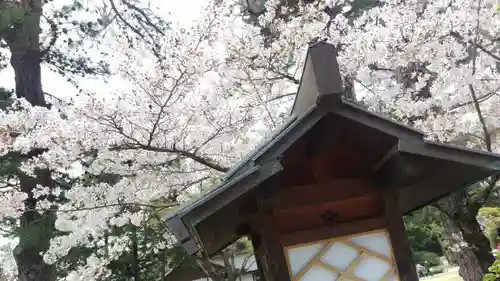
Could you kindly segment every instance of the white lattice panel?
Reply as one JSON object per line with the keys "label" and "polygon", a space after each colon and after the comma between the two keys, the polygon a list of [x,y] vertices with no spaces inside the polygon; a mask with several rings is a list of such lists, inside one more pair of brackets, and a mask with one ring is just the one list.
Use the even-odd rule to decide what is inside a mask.
{"label": "white lattice panel", "polygon": [[372,232],[332,239],[315,243],[293,246],[285,248],[289,269],[290,275],[293,281],[395,281],[399,281],[393,257],[388,235],[385,230],[378,230]]}

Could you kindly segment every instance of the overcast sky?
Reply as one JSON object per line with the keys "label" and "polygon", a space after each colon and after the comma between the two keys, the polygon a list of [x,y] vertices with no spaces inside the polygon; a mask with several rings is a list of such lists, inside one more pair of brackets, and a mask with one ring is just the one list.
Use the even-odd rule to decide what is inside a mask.
{"label": "overcast sky", "polygon": [[[153,0],[152,2],[160,7],[159,14],[174,21],[178,21],[182,25],[187,25],[197,19],[204,0]],[[72,84],[68,82],[59,74],[49,70],[46,66],[42,66],[42,83],[44,91],[58,97],[62,97],[74,95],[76,93],[76,89]],[[86,89],[92,90],[96,92],[110,92],[110,90],[116,90],[116,87],[119,87],[120,83],[119,79],[110,78],[107,83],[96,79],[84,79],[79,82]],[[0,72],[0,86],[13,89],[15,85],[13,69],[9,66],[8,68]]]}

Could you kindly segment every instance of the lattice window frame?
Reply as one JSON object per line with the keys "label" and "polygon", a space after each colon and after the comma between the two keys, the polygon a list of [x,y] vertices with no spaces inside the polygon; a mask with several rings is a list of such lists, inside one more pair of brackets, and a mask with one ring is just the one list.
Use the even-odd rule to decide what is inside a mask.
{"label": "lattice window frame", "polygon": [[[386,229],[378,229],[372,231],[328,239],[284,247],[284,251],[287,262],[289,274],[291,281],[302,281],[303,276],[314,266],[319,266],[330,271],[338,276],[336,281],[368,281],[355,275],[355,272],[358,266],[365,256],[370,256],[382,260],[389,264],[389,268],[385,274],[378,281],[398,281],[399,277],[394,257],[393,249]],[[351,262],[345,270],[343,270],[325,262],[322,259],[331,247],[338,242],[352,248],[358,252],[357,256]],[[320,251],[306,263],[303,267],[295,276],[293,274],[289,257],[289,250],[293,249],[322,243],[324,244]],[[378,234],[382,232],[385,236],[390,249],[390,257],[379,253],[363,246],[350,241],[350,239],[372,234]]]}

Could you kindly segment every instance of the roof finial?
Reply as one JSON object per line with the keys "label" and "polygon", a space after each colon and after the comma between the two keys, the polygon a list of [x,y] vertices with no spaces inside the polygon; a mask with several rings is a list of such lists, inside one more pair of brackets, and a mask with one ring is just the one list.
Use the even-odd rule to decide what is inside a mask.
{"label": "roof finial", "polygon": [[337,53],[335,47],[331,44],[324,42],[327,40],[317,37],[311,41],[308,51],[300,83],[298,93],[292,111],[292,115],[300,116],[304,114],[312,107],[316,105],[317,101],[332,98],[339,100],[344,90],[342,80],[336,58]]}

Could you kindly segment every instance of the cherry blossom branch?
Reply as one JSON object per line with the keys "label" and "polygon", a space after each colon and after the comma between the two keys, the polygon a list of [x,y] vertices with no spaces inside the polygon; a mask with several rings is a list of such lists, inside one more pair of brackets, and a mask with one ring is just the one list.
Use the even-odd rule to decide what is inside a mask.
{"label": "cherry blossom branch", "polygon": [[[188,68],[184,67],[180,74],[175,80],[173,85],[169,92],[167,99],[160,105],[160,112],[159,112],[155,121],[153,125],[153,127],[149,135],[148,143],[148,147],[153,141],[155,136],[155,132],[157,129],[160,121],[172,97],[177,90],[180,85],[182,80],[188,73]],[[200,36],[193,50],[193,52],[197,50],[203,41],[204,36]],[[213,21],[211,21],[209,27],[210,29],[213,22]]]}
{"label": "cherry blossom branch", "polygon": [[300,84],[300,80],[287,73],[285,73],[277,68],[272,62],[273,58],[277,55],[272,56],[268,58],[268,63],[264,64],[266,65],[260,65],[253,62],[259,58],[259,54],[252,57],[247,57],[249,56],[242,55],[242,57],[250,61],[251,61],[251,66],[252,66],[258,69],[263,69],[275,74],[279,77],[275,77],[274,79],[285,79],[297,85]]}
{"label": "cherry blossom branch", "polygon": [[338,6],[339,0],[336,0],[335,4],[331,5],[333,6],[331,7],[328,6],[324,8],[323,12],[327,14],[329,18],[323,30],[324,31],[326,31],[327,35],[330,36],[331,36],[330,29],[333,22],[336,16],[342,12],[342,7]]}
{"label": "cherry blossom branch", "polygon": [[[489,152],[492,152],[492,143],[491,136],[488,130],[485,119],[480,106],[476,93],[472,84],[469,84],[468,87],[471,94],[476,111],[483,131],[486,148]],[[474,76],[476,74],[477,54],[479,33],[480,29],[480,20],[481,6],[482,0],[478,1],[477,14],[477,20],[475,33],[475,37],[473,42],[472,55],[472,75]],[[476,205],[477,209],[485,203],[495,188],[496,184],[500,177],[500,173],[496,173],[495,175],[491,176],[487,186],[482,192]]]}
{"label": "cherry blossom branch", "polygon": [[[479,103],[481,103],[496,95],[500,89],[500,86],[498,86],[495,90],[491,91],[488,93],[481,96],[477,97],[476,101]],[[474,104],[474,100],[470,100],[472,101],[469,101],[457,104],[451,107],[452,110],[454,110],[464,106],[470,105]]]}
{"label": "cherry blossom branch", "polygon": [[274,101],[280,99],[292,96],[296,96],[298,94],[295,92],[291,92],[293,93],[288,93],[276,96],[265,101],[266,103]]}
{"label": "cherry blossom branch", "polygon": [[58,97],[46,92],[43,93],[43,94],[52,98],[56,100],[62,104],[65,105],[72,105],[71,103],[64,100]]}
{"label": "cherry blossom branch", "polygon": [[138,29],[133,26],[123,17],[121,13],[117,8],[114,2],[114,0],[109,0],[112,9],[115,13],[118,18],[124,24],[129,28],[141,38],[143,39],[145,37]]}
{"label": "cherry blossom branch", "polygon": [[83,207],[79,208],[62,210],[47,209],[41,208],[43,209],[36,208],[38,209],[30,209],[26,211],[55,211],[61,213],[66,213],[84,211],[96,210],[105,208],[116,207],[130,206],[133,207],[143,207],[155,209],[166,209],[180,206],[180,204],[176,202],[174,203],[162,205],[156,205],[140,203],[130,202],[129,203],[125,202],[123,203],[115,203],[96,206],[88,207]]}
{"label": "cherry blossom branch", "polygon": [[[146,26],[142,23],[145,22],[148,26],[153,28],[156,33],[160,29],[156,25],[150,24],[150,20],[148,17],[144,22],[136,15],[135,15],[141,26],[147,34],[145,35],[143,32],[136,27],[133,26],[122,14],[118,9],[114,1],[115,0],[109,0],[110,5],[112,10],[115,14],[118,19],[128,28],[142,40],[149,44],[153,46],[153,48],[150,48],[153,54],[157,59],[161,61],[164,57],[158,51],[156,47],[157,45],[154,36],[148,31]],[[163,36],[164,32],[158,33]],[[141,14],[144,14],[144,11],[141,11]],[[140,9],[134,6],[136,9]],[[148,39],[146,35],[149,35]],[[134,8],[133,10],[137,12]]]}
{"label": "cherry blossom branch", "polygon": [[[484,137],[484,141],[486,145],[487,150],[492,153],[492,144],[491,137],[488,131],[486,124],[485,119],[480,107],[476,93],[472,84],[469,84],[468,87],[471,94],[476,111],[483,130]],[[473,56],[472,61],[472,76],[476,75],[477,52],[478,46],[477,42],[479,37],[480,22],[479,19],[481,7],[481,0],[478,2],[477,15],[477,21],[476,26],[475,37],[473,42],[472,55]]]}
{"label": "cherry blossom branch", "polygon": [[486,149],[490,152],[492,152],[492,144],[491,137],[488,131],[483,113],[482,113],[478,99],[475,91],[472,84],[469,84],[468,87],[473,99],[473,103],[477,113],[479,120],[480,121],[484,136],[483,140],[484,140],[486,147]]}
{"label": "cherry blossom branch", "polygon": [[[473,41],[474,40],[469,40],[468,43],[475,45],[477,49],[478,49],[482,51],[490,56],[495,59],[499,61],[500,61],[500,56],[497,55],[492,52],[482,45],[478,43]],[[450,35],[459,41],[459,42],[464,43],[465,38],[457,32],[453,31],[449,33],[451,34]]]}
{"label": "cherry blossom branch", "polygon": [[364,88],[370,92],[375,95],[377,95],[377,93],[372,89],[367,86],[364,82],[359,79],[355,77],[354,76],[354,80],[364,87]]}
{"label": "cherry blossom branch", "polygon": [[276,127],[276,122],[273,117],[269,109],[268,104],[267,102],[263,101],[262,96],[259,90],[259,88],[255,83],[255,81],[251,78],[251,74],[249,73],[247,69],[243,70],[249,79],[249,82],[254,89],[254,94],[257,98],[259,102],[264,108],[266,112],[268,115],[269,119],[274,127]]}
{"label": "cherry blossom branch", "polygon": [[192,152],[178,149],[174,147],[173,148],[159,147],[137,143],[138,144],[126,144],[112,148],[111,150],[120,150],[141,149],[156,152],[170,153],[180,155],[188,158],[213,169],[220,172],[226,172],[230,169],[217,163],[210,159],[205,158]]}
{"label": "cherry blossom branch", "polygon": [[2,232],[12,235],[17,235],[18,233],[14,231],[5,229],[0,227],[0,232]]}
{"label": "cherry blossom branch", "polygon": [[281,77],[286,79],[297,85],[300,84],[300,80],[288,74],[279,72],[278,70],[272,69],[270,70],[276,73],[276,74],[281,76]]}
{"label": "cherry blossom branch", "polygon": [[211,135],[199,145],[195,148],[193,153],[196,154],[202,147],[206,145],[213,140],[218,136],[220,135],[220,134],[224,129],[224,127],[220,126],[216,129],[215,129],[214,133]]}
{"label": "cherry blossom branch", "polygon": [[190,152],[192,151],[177,149],[174,145],[172,148],[160,147],[152,146],[148,141],[148,144],[143,144],[136,139],[126,134],[121,126],[118,124],[113,116],[106,116],[107,118],[100,119],[105,121],[113,127],[119,134],[123,136],[131,142],[125,144],[113,147],[109,150],[113,151],[136,149],[143,149],[149,151],[171,153],[183,156],[188,158],[213,169],[220,172],[226,172],[230,169],[217,163],[210,159],[205,158],[199,155],[195,152]]}
{"label": "cherry blossom branch", "polygon": [[206,180],[210,178],[210,176],[206,176],[183,184],[179,184],[169,185],[170,188],[182,187],[183,188],[175,189],[177,193],[183,191],[188,188],[193,186],[194,185],[201,183]]}
{"label": "cherry blossom branch", "polygon": [[122,0],[123,3],[128,7],[134,10],[144,17],[144,18],[148,25],[154,28],[155,30],[155,31],[164,36],[165,34],[159,27],[155,25],[142,9],[141,9],[136,6],[125,0]]}
{"label": "cherry blossom branch", "polygon": [[55,44],[59,36],[60,32],[58,32],[58,27],[54,20],[44,15],[42,15],[47,21],[49,23],[50,29],[50,34],[52,35],[48,45],[47,46],[44,50],[42,50],[40,55],[41,59],[43,59]]}

